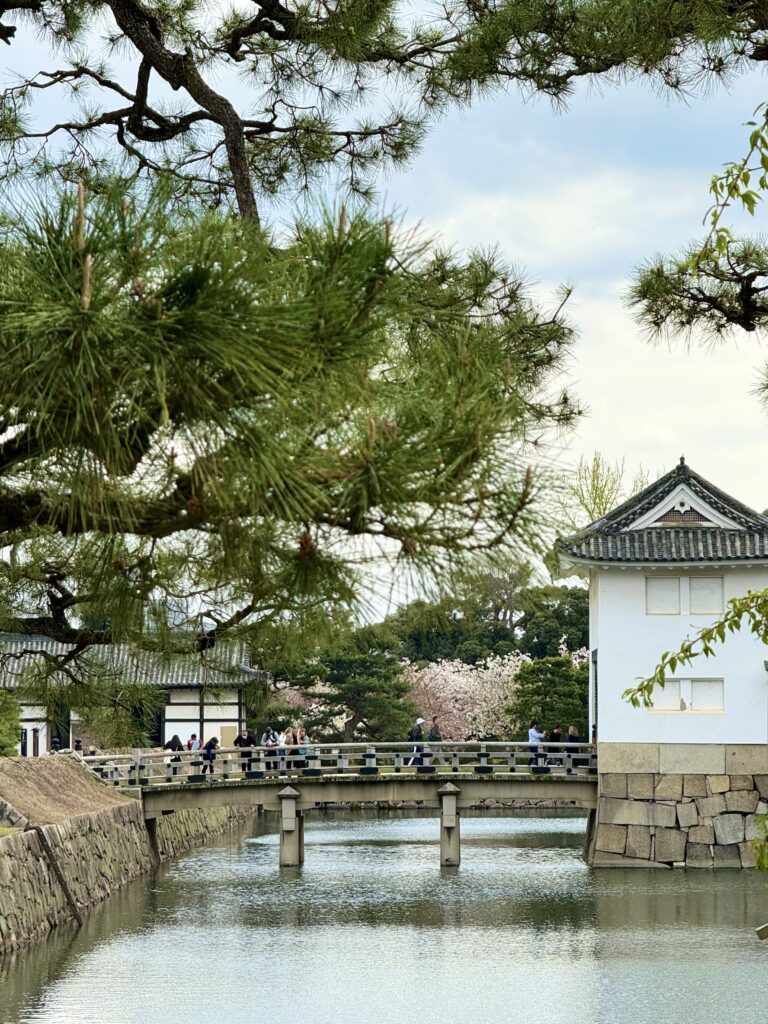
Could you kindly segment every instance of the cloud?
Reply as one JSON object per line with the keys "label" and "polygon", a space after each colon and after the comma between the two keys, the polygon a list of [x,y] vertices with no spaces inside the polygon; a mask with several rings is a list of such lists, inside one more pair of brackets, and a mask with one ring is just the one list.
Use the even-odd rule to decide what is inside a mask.
{"label": "cloud", "polygon": [[768,504],[768,484],[758,468],[763,465],[768,435],[768,415],[754,391],[758,368],[766,358],[760,344],[751,339],[730,341],[715,349],[680,345],[671,348],[648,344],[617,297],[611,295],[576,301],[572,312],[582,331],[572,372],[574,389],[590,408],[571,445],[572,457],[598,449],[613,459],[626,458],[630,473],[639,463],[652,473],[672,468],[682,453],[693,468],[729,493],[762,511]]}
{"label": "cloud", "polygon": [[667,247],[676,249],[698,231],[707,196],[696,175],[684,171],[663,173],[645,172],[626,167],[607,166],[558,179],[544,169],[553,162],[542,154],[525,189],[517,181],[492,193],[443,186],[442,216],[433,214],[426,219],[426,227],[447,242],[462,248],[498,244],[501,253],[537,278],[582,280],[615,279],[617,271],[627,273],[644,256]]}

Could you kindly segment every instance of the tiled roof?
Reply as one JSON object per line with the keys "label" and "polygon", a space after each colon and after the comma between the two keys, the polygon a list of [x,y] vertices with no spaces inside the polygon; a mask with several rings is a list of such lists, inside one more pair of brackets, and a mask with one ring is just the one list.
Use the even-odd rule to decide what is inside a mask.
{"label": "tiled roof", "polygon": [[[150,651],[143,651],[120,644],[90,647],[82,658],[82,665],[92,664],[96,669],[142,682],[154,684],[161,688],[204,687],[211,688],[241,686],[264,673],[249,667],[240,660],[241,653],[236,647],[227,648],[223,644],[205,655],[187,654],[170,656]],[[23,636],[12,634],[0,634],[0,686],[11,687],[17,683],[25,667],[36,661],[35,652],[59,655],[67,654],[73,647],[41,636]],[[6,657],[26,652],[23,657]],[[75,669],[75,664],[69,664],[69,669]]]}
{"label": "tiled roof", "polygon": [[[703,563],[740,562],[753,560],[768,561],[768,517],[758,513],[732,498],[697,474],[681,460],[680,465],[650,486],[614,510],[570,537],[558,539],[557,547],[561,554],[576,561],[608,563]],[[688,523],[677,525],[652,525],[641,529],[628,529],[634,522],[661,503],[667,494],[671,494],[683,482],[705,505],[742,527],[700,526]]]}
{"label": "tiled roof", "polygon": [[609,534],[595,533],[559,541],[559,549],[565,553],[586,561],[611,562],[659,562],[719,562],[753,560],[768,560],[768,530],[758,533],[752,531],[678,527],[674,528],[656,528]]}

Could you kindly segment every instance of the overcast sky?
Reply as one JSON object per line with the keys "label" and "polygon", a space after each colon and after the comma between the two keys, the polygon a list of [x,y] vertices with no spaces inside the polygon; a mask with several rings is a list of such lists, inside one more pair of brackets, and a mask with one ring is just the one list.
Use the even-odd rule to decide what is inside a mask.
{"label": "overcast sky", "polygon": [[[611,458],[626,458],[630,470],[641,464],[652,473],[672,468],[682,453],[693,468],[730,493],[761,510],[768,506],[768,416],[753,391],[758,370],[767,356],[758,339],[745,335],[715,351],[649,345],[621,301],[633,267],[654,253],[674,251],[702,232],[701,220],[709,204],[708,180],[727,161],[743,156],[748,130],[742,125],[768,93],[764,76],[743,77],[729,92],[723,90],[683,103],[638,85],[596,91],[583,86],[565,112],[554,112],[548,100],[524,101],[513,94],[452,115],[434,129],[415,165],[385,183],[385,205],[403,212],[406,222],[420,221],[428,232],[459,246],[495,245],[522,269],[543,295],[563,281],[577,286],[569,310],[580,331],[572,371],[573,388],[590,409],[562,457],[565,463],[598,449]],[[760,212],[748,228],[759,231],[766,215]]]}

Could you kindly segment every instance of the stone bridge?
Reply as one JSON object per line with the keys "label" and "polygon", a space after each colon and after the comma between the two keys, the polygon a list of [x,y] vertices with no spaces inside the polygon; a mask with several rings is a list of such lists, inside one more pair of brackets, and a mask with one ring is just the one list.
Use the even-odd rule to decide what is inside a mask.
{"label": "stone bridge", "polygon": [[219,751],[215,761],[204,762],[198,753],[143,753],[135,757],[85,758],[86,763],[108,783],[129,789],[140,796],[150,837],[155,836],[157,819],[181,809],[229,806],[275,811],[279,814],[280,866],[300,866],[304,859],[304,812],[318,807],[375,804],[395,807],[407,803],[439,811],[440,861],[442,866],[457,866],[460,861],[460,812],[487,802],[546,804],[560,803],[589,810],[588,848],[597,801],[597,778],[594,751],[585,745],[554,746],[545,744],[535,750],[523,744],[481,744],[442,744],[415,751],[412,744],[317,746],[300,751],[257,749]]}

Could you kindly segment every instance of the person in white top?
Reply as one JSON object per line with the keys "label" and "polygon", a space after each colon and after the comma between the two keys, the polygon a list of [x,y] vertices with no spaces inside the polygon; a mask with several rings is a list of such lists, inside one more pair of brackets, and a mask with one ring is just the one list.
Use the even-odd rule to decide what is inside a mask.
{"label": "person in white top", "polygon": [[544,738],[544,733],[539,730],[539,723],[534,720],[531,723],[528,733],[529,749],[532,755],[529,759],[529,766],[537,764],[539,759],[538,747]]}

